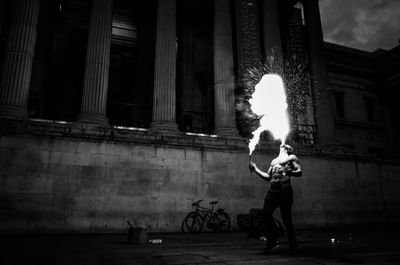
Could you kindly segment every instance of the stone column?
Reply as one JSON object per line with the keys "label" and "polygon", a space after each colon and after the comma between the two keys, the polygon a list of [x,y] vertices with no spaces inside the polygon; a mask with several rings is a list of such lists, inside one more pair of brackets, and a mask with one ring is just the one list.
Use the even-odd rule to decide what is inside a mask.
{"label": "stone column", "polygon": [[4,15],[5,17],[5,12],[7,11],[6,9],[7,5],[7,1],[0,1],[0,35],[2,34],[4,19],[5,21]]}
{"label": "stone column", "polygon": [[230,11],[229,0],[215,0],[214,21],[214,88],[215,130],[215,134],[223,136],[238,136],[238,132],[236,127],[235,110],[234,77],[233,61],[232,26]]}
{"label": "stone column", "polygon": [[106,112],[108,85],[110,52],[112,23],[112,0],[93,0],[92,4],[90,25],[86,59],[86,63],[82,101],[81,108],[81,113],[78,117],[79,122],[103,124],[107,124],[108,120],[106,116]]}
{"label": "stone column", "polygon": [[279,18],[279,12],[277,0],[263,0],[262,3],[263,33],[264,47],[265,57],[270,56],[273,52],[277,56],[282,56],[282,51],[281,32]]}
{"label": "stone column", "polygon": [[156,41],[155,58],[154,84],[153,105],[153,111],[151,127],[152,130],[167,134],[171,133],[174,134],[178,132],[176,121],[176,35],[176,0],[158,0],[157,15]]}
{"label": "stone column", "polygon": [[334,143],[334,124],[332,112],[331,103],[329,96],[329,85],[327,71],[326,60],[324,54],[324,45],[321,21],[318,3],[318,0],[303,0],[304,13],[307,32],[307,36],[309,48],[309,52],[311,61],[311,71],[313,86],[313,92],[315,109],[316,137],[316,142],[320,144],[327,144]]}
{"label": "stone column", "polygon": [[6,50],[0,86],[0,116],[19,119],[28,118],[27,106],[28,102],[29,90],[35,46],[37,34],[37,27],[39,12],[39,0],[17,0],[13,3],[15,6],[13,20],[12,20],[9,38]]}

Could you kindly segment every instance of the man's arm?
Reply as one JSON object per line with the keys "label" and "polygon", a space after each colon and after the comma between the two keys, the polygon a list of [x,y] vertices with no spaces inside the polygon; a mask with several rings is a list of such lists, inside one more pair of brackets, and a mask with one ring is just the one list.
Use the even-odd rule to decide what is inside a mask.
{"label": "man's arm", "polygon": [[270,181],[271,179],[272,166],[271,168],[270,166],[267,172],[265,172],[263,171],[258,168],[255,163],[251,162],[250,162],[249,166],[250,170],[256,172],[259,177],[266,181]]}

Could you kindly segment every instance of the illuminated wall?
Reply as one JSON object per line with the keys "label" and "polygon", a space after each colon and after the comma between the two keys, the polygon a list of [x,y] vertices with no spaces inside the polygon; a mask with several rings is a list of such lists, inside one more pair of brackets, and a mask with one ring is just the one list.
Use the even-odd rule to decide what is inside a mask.
{"label": "illuminated wall", "polygon": [[[248,213],[250,209],[262,207],[267,184],[255,175],[251,175],[248,169],[248,152],[246,144],[240,139],[232,140],[217,137],[197,136],[163,137],[146,131],[108,130],[59,124],[37,123],[22,123],[15,127],[21,134],[3,134],[0,143],[0,165],[2,169],[0,196],[1,200],[1,215],[0,224],[1,232],[75,231],[94,232],[124,231],[128,219],[139,225],[147,226],[153,231],[180,231],[181,222],[195,200],[204,199],[204,207],[212,200],[219,200],[218,206],[227,210],[233,222],[233,229],[237,229],[235,222],[238,214]],[[400,164],[380,162],[367,157],[303,147],[298,151],[304,177],[292,179],[295,198],[293,213],[296,227],[360,226],[382,224],[394,224],[400,221],[398,191],[400,184],[397,177],[400,172]],[[277,155],[277,146],[261,145],[253,155],[253,159],[264,171],[273,157]],[[40,133],[45,129],[47,134]]]}

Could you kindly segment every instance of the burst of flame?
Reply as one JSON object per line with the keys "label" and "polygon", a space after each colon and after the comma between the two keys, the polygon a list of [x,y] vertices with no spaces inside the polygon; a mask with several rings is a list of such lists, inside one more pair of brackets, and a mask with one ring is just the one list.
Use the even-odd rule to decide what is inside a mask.
{"label": "burst of flame", "polygon": [[255,86],[255,90],[252,96],[249,100],[251,111],[260,117],[260,126],[252,133],[253,137],[249,143],[249,154],[251,155],[259,141],[261,133],[266,130],[270,131],[275,139],[280,139],[283,144],[290,130],[289,127],[289,121],[287,113],[287,107],[286,96],[283,82],[280,76],[275,74],[267,74],[262,77],[259,83]]}

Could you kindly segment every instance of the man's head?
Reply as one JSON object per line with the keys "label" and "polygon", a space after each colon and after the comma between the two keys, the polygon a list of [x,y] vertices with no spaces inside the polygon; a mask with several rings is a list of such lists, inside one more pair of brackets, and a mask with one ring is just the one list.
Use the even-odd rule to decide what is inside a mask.
{"label": "man's head", "polygon": [[291,146],[287,144],[281,144],[280,149],[285,151],[289,154],[293,154],[294,150],[295,149]]}

